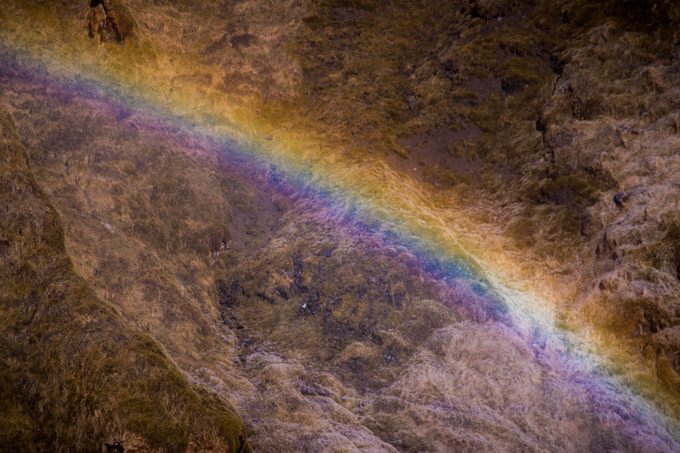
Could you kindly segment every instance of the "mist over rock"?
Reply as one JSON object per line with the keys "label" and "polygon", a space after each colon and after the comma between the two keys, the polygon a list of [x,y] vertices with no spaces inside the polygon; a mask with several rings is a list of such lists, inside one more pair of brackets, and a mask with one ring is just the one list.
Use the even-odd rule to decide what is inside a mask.
{"label": "mist over rock", "polygon": [[9,0],[0,10],[0,447],[13,451],[678,451],[680,447],[680,88],[680,7],[668,0],[549,1],[212,0],[199,2],[116,0],[60,2]]}

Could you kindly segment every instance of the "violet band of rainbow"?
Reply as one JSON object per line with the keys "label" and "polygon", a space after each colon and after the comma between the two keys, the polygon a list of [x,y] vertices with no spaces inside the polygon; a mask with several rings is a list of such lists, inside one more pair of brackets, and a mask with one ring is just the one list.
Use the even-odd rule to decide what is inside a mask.
{"label": "violet band of rainbow", "polygon": [[[382,177],[389,174],[393,179],[382,183],[369,179],[363,184],[357,183],[361,178],[347,177],[347,172],[358,171],[368,179],[373,173],[359,166],[348,166],[331,155],[298,153],[265,138],[257,132],[242,129],[236,122],[212,112],[194,111],[156,93],[107,73],[105,68],[80,68],[71,60],[54,55],[48,58],[43,52],[34,52],[17,44],[0,41],[0,78],[29,81],[53,92],[94,99],[127,116],[133,111],[140,126],[198,147],[217,147],[235,163],[266,174],[270,185],[277,190],[291,192],[306,200],[327,219],[331,218],[349,228],[358,228],[383,237],[386,243],[405,248],[417,257],[423,270],[445,281],[466,281],[474,294],[492,301],[501,320],[534,346],[542,359],[560,368],[573,382],[615,405],[632,410],[639,422],[655,434],[677,444],[680,439],[677,420],[658,404],[612,371],[612,364],[607,352],[571,331],[559,327],[550,304],[539,296],[519,289],[510,282],[504,281],[492,267],[478,260],[442,225],[444,221],[434,212],[408,209],[410,205],[427,205],[426,194],[409,191],[403,200],[398,193],[384,194],[389,190],[394,192],[400,176],[380,167],[378,174]],[[390,203],[396,199],[402,203]]]}

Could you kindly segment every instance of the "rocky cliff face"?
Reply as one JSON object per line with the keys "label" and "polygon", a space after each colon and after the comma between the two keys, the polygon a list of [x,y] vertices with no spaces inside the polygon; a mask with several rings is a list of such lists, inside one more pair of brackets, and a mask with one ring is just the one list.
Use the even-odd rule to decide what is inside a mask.
{"label": "rocky cliff face", "polygon": [[[9,2],[0,15],[0,103],[3,107],[0,212],[0,377],[0,440],[14,450],[210,451],[303,451],[589,450],[672,451],[678,448],[675,424],[680,372],[680,165],[677,6],[661,1],[558,2],[554,1],[392,2],[329,0],[175,2],[110,0],[99,2]],[[643,375],[642,397],[666,401],[667,427],[640,411],[630,394],[565,364],[542,333],[517,330],[506,305],[463,273],[449,272],[385,230],[327,199],[323,192],[243,153],[235,140],[206,139],[213,127],[231,126],[244,118],[246,133],[264,132],[265,147],[291,140],[301,156],[308,141],[336,165],[338,179],[347,165],[387,183],[389,174],[421,193],[434,202],[422,208],[445,224],[463,219],[475,228],[455,230],[503,256],[519,257],[516,272],[538,287],[544,281],[564,291],[555,309],[558,325],[616,348],[620,379]],[[154,88],[181,108],[174,113],[136,99]],[[188,121],[176,121],[187,110],[199,112]]]}
{"label": "rocky cliff face", "polygon": [[553,94],[541,115],[544,128],[544,145],[547,151],[545,170],[550,181],[558,181],[576,177],[588,183],[590,194],[577,211],[580,221],[579,233],[585,243],[581,259],[589,264],[588,271],[581,274],[584,290],[581,309],[593,323],[615,331],[624,338],[642,338],[644,353],[653,356],[658,378],[671,388],[677,388],[679,371],[677,333],[680,282],[677,272],[678,181],[680,140],[676,125],[678,114],[678,49],[671,29],[636,29],[632,24],[609,21],[594,27],[560,55],[564,65]]}

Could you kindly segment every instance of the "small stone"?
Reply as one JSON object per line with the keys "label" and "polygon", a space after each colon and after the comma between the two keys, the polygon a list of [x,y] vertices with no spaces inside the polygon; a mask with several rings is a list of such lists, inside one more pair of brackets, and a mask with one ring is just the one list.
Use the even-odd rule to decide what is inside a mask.
{"label": "small stone", "polygon": [[613,200],[615,204],[619,207],[623,207],[625,203],[629,198],[629,194],[624,191],[622,191],[614,195]]}
{"label": "small stone", "polygon": [[409,95],[406,99],[406,101],[411,112],[415,114],[416,112],[417,114],[418,106],[418,100],[416,96],[414,95]]}

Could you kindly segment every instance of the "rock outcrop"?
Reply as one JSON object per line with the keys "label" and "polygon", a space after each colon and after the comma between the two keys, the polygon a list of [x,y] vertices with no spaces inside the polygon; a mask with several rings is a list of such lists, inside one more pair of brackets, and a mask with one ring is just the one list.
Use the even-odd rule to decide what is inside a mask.
{"label": "rock outcrop", "polygon": [[90,3],[90,9],[87,16],[89,37],[103,43],[110,41],[121,43],[133,34],[135,26],[135,21],[130,11],[121,0],[92,0]]}

